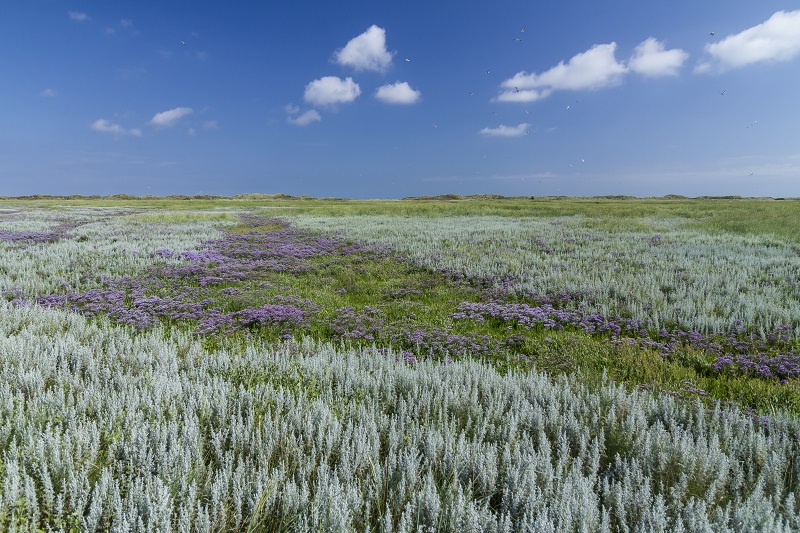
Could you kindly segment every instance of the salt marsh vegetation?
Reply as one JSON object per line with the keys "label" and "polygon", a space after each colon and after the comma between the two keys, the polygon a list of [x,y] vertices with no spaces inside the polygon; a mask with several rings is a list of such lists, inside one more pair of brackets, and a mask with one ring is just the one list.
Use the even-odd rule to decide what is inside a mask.
{"label": "salt marsh vegetation", "polygon": [[433,267],[459,271],[469,276],[492,278],[518,293],[531,292],[550,294],[563,291],[584,292],[588,308],[607,315],[619,314],[652,320],[653,324],[711,333],[723,333],[735,329],[738,323],[769,330],[784,324],[800,324],[800,257],[794,242],[767,235],[712,234],[685,227],[686,219],[645,217],[635,220],[597,222],[584,216],[546,218],[472,217],[419,218],[379,216],[314,217],[306,215],[289,218],[300,227],[338,231],[358,241],[383,244]]}
{"label": "salt marsh vegetation", "polygon": [[45,209],[11,204],[0,209],[0,528],[18,531],[800,531],[800,449],[797,260],[791,240],[780,236],[705,232],[682,217],[629,217],[618,226],[586,216],[409,218],[383,215],[333,217],[285,209],[279,215],[241,208],[169,211],[122,206]]}

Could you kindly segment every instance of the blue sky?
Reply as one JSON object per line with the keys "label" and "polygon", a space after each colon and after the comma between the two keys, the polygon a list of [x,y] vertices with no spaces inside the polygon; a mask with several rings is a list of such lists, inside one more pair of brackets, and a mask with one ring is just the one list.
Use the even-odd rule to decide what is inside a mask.
{"label": "blue sky", "polygon": [[0,195],[49,194],[236,194],[253,192],[358,198],[391,198],[449,193],[523,195],[687,195],[800,196],[800,3],[794,1],[723,2],[718,0],[661,2],[625,1],[501,2],[276,2],[226,4],[221,2],[12,0],[4,5],[0,30]]}

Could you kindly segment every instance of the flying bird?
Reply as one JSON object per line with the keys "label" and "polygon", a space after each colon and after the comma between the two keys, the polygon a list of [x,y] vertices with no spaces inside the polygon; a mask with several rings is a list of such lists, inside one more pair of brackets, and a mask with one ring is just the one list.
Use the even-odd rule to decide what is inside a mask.
{"label": "flying bird", "polygon": [[522,39],[520,38],[514,37],[514,41],[518,43],[522,41]]}
{"label": "flying bird", "polygon": [[720,93],[720,95],[723,95],[724,96],[726,91],[724,90],[723,89]]}
{"label": "flying bird", "polygon": [[410,62],[411,60],[408,58],[405,59],[406,62]]}
{"label": "flying bird", "polygon": [[181,43],[184,47],[186,44],[186,42],[185,41],[181,41]]}
{"label": "flying bird", "polygon": [[487,76],[489,73],[490,75],[490,71],[488,68],[486,71]]}
{"label": "flying bird", "polygon": [[715,32],[711,31],[709,35],[712,36],[716,35],[715,34]]}
{"label": "flying bird", "polygon": [[525,26],[521,27],[520,32],[523,33],[525,32],[525,28],[524,27]]}
{"label": "flying bird", "polygon": [[521,91],[519,90],[518,87],[515,86],[514,88],[517,93]]}

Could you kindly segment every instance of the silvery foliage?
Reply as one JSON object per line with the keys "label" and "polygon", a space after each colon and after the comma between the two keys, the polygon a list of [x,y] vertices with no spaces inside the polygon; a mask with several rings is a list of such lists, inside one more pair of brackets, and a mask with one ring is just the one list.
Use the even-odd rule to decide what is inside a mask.
{"label": "silvery foliage", "polygon": [[681,219],[637,219],[643,229],[610,231],[592,228],[592,220],[585,217],[518,218],[463,216],[435,218],[388,216],[315,217],[299,215],[290,218],[298,227],[342,231],[350,238],[369,243],[380,243],[434,267],[461,271],[468,275],[501,278],[508,275],[518,276],[510,285],[513,291],[531,291],[543,294],[565,291],[590,291],[597,304],[589,309],[606,315],[621,314],[651,320],[656,327],[671,324],[685,330],[696,330],[706,333],[723,333],[731,330],[738,319],[744,325],[770,330],[781,324],[800,324],[800,258],[794,249],[796,245],[771,236],[716,235],[684,228]]}
{"label": "silvery foliage", "polygon": [[53,309],[0,305],[0,526],[8,530],[66,529],[126,531],[367,531],[798,531],[798,423],[782,418],[766,426],[737,411],[706,409],[665,396],[629,391],[610,383],[588,386],[575,377],[552,378],[535,372],[503,375],[482,362],[408,364],[378,349],[355,350],[302,340],[271,349],[253,345],[207,353],[199,340],[177,330],[138,332]]}
{"label": "silvery foliage", "polygon": [[[53,293],[67,286],[74,290],[84,290],[100,286],[104,278],[140,275],[146,268],[154,263],[153,253],[160,249],[194,251],[200,248],[203,242],[220,236],[219,227],[234,222],[218,221],[162,224],[138,221],[135,217],[138,211],[132,209],[95,207],[89,208],[34,209],[30,208],[0,209],[0,230],[20,232],[46,231],[65,222],[76,226],[64,232],[64,237],[54,242],[27,244],[0,241],[0,294],[15,288],[30,296]],[[171,261],[158,258],[160,262]]]}

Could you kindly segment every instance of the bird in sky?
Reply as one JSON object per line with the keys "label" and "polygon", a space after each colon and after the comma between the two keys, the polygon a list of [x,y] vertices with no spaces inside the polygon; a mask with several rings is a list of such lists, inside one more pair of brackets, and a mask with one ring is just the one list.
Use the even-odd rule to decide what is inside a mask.
{"label": "bird in sky", "polygon": [[724,96],[726,91],[725,90],[721,90],[723,91],[720,91],[720,95],[723,95]]}
{"label": "bird in sky", "polygon": [[519,88],[515,86],[514,88],[517,93],[520,92]]}
{"label": "bird in sky", "polygon": [[515,37],[514,40],[514,41],[518,43],[522,41],[522,39],[520,38]]}
{"label": "bird in sky", "polygon": [[490,71],[488,68],[486,71],[487,76],[489,73],[490,75]]}
{"label": "bird in sky", "polygon": [[406,62],[410,62],[411,60],[408,58],[405,59]]}
{"label": "bird in sky", "polygon": [[186,42],[185,41],[181,41],[181,43],[184,47],[186,44]]}
{"label": "bird in sky", "polygon": [[521,27],[520,32],[523,33],[525,32],[525,28],[524,27],[525,26]]}
{"label": "bird in sky", "polygon": [[715,34],[715,32],[711,31],[709,35],[712,36],[716,35]]}

